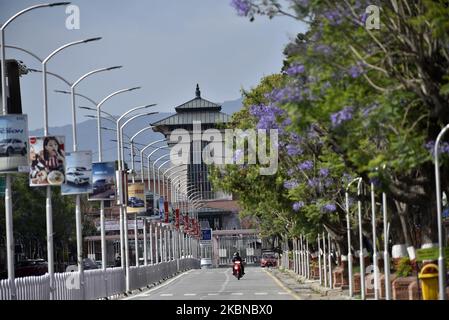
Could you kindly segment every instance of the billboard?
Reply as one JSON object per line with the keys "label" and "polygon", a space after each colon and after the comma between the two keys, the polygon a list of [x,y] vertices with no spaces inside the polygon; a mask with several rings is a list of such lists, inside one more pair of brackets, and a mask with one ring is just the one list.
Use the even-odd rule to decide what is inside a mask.
{"label": "billboard", "polygon": [[114,200],[116,195],[115,184],[115,162],[97,162],[92,164],[92,192],[89,196],[89,201],[104,200]]}
{"label": "billboard", "polygon": [[93,189],[92,180],[92,151],[80,151],[78,152],[67,152],[65,162],[65,183],[62,185],[61,192],[62,195],[67,195],[88,193],[92,193]]}
{"label": "billboard", "polygon": [[18,172],[19,167],[28,166],[28,124],[26,115],[5,115],[0,117],[0,172]]}
{"label": "billboard", "polygon": [[159,201],[159,217],[162,221],[163,218],[164,212],[164,200],[162,196],[160,196]]}
{"label": "billboard", "polygon": [[29,163],[30,169],[29,174],[30,186],[45,186],[54,185],[61,186],[65,179],[65,168],[64,136],[44,136],[42,137],[30,137],[29,140],[30,147],[29,158]]}
{"label": "billboard", "polygon": [[145,186],[144,183],[129,183],[127,188],[128,192],[127,207],[127,213],[139,213],[146,212]]}

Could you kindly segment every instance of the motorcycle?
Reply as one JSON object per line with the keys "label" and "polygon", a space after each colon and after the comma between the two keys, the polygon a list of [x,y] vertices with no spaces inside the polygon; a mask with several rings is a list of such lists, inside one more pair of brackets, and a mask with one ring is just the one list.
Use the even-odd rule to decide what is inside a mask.
{"label": "motorcycle", "polygon": [[242,276],[241,262],[239,261],[235,261],[233,267],[233,274],[239,281],[240,279],[243,275]]}

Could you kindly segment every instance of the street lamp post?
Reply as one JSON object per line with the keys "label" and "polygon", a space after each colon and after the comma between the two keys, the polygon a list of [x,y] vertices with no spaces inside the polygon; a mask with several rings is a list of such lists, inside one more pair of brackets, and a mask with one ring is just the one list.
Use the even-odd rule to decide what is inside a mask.
{"label": "street lamp post", "polygon": [[[149,115],[156,114],[156,112],[152,112],[150,113],[138,114],[133,116],[125,121],[120,127],[119,138],[120,136],[120,141],[119,145],[121,145],[121,158],[124,162],[124,155],[123,130],[126,125],[135,119],[140,117]],[[135,213],[134,229],[135,247],[135,259],[136,265],[138,268],[139,264],[138,241],[138,224],[137,213]],[[141,130],[130,139],[131,149],[131,161],[132,159],[131,170],[132,182],[135,183],[134,170],[134,139],[138,134],[150,128],[145,128]],[[155,103],[150,105],[146,105],[134,108],[129,111],[134,111],[155,106]],[[119,124],[122,117],[120,117],[117,122],[117,129],[119,128]],[[123,192],[122,188],[118,189]],[[124,208],[125,212],[126,215],[126,208]],[[124,165],[121,166],[124,168]]]}
{"label": "street lamp post", "polygon": [[[151,104],[149,105],[144,105],[132,108],[120,116],[117,120],[117,145],[118,161],[119,181],[118,183],[119,187],[119,195],[120,213],[123,218],[124,228],[124,246],[125,262],[126,284],[126,291],[129,292],[130,290],[129,262],[128,237],[128,227],[126,207],[124,199],[124,183],[122,173],[125,167],[124,164],[124,155],[123,132],[123,128],[130,122],[136,118],[142,116],[143,116],[155,113],[140,114],[136,115],[125,121],[124,125],[120,125],[120,121],[124,118],[129,114],[138,110],[147,108],[155,106],[155,104]],[[137,254],[137,247],[136,252]]]}
{"label": "street lamp post", "polygon": [[322,280],[322,276],[321,261],[321,256],[320,239],[320,234],[318,234],[317,242],[318,246],[318,257],[319,273],[319,280],[321,286],[323,284]]}
{"label": "street lamp post", "polygon": [[[148,166],[148,188],[150,191],[150,180],[151,182],[150,175],[150,166],[151,168],[150,160],[151,156],[156,152],[161,149],[167,148],[165,146],[161,146],[156,148],[147,156]],[[156,186],[155,177],[154,166],[154,162],[153,165],[153,171],[152,169],[153,176],[152,174],[153,182],[153,209],[157,208],[156,207],[156,199],[155,194]],[[161,142],[166,141],[166,139],[162,139],[152,143],[151,145]],[[141,153],[141,157],[143,157],[143,153]]]}
{"label": "street lamp post", "polygon": [[[162,159],[170,156],[169,154],[165,154],[156,159],[152,164],[152,174],[153,178],[154,192],[153,192],[155,195],[156,189],[156,179],[155,168],[155,164]],[[158,191],[158,196],[160,199],[160,183],[159,166],[158,171],[158,188],[157,188],[159,192]],[[152,154],[163,147],[160,147],[156,149],[148,156],[148,160],[149,162],[152,155]],[[156,208],[157,202],[156,203],[156,198],[154,195],[154,208]],[[164,164],[168,162],[167,160]]]}
{"label": "street lamp post", "polygon": [[[155,144],[166,141],[166,139],[161,139],[150,143],[140,150],[141,166],[141,182],[144,182],[144,170],[143,166],[144,160],[144,153],[146,149],[151,147]],[[151,191],[150,184],[150,178],[148,174],[148,191]],[[149,171],[149,166],[148,169]]]}
{"label": "street lamp post", "polygon": [[387,211],[387,199],[386,194],[384,191],[382,194],[383,222],[384,221],[383,225],[384,241],[384,259],[385,287],[385,296],[386,300],[391,300],[391,293],[390,270],[390,260],[388,244],[388,234]]}
{"label": "street lamp post", "polygon": [[306,237],[306,255],[307,253],[306,260],[306,269],[307,279],[310,279],[310,256],[308,243],[308,239]]}
{"label": "street lamp post", "polygon": [[324,231],[323,231],[322,235],[323,245],[323,266],[324,264],[323,273],[324,281],[324,285],[326,288],[328,284],[327,273],[327,264],[326,247],[326,239]]}
{"label": "street lamp post", "polygon": [[331,252],[331,243],[330,234],[328,231],[328,257],[329,279],[329,288],[333,289],[331,288],[333,287],[332,280],[332,269]]}
{"label": "street lamp post", "polygon": [[441,140],[444,135],[449,129],[449,123],[441,131],[438,136],[436,140],[434,149],[435,165],[435,175],[436,189],[437,211],[438,235],[439,248],[438,267],[438,271],[439,275],[438,279],[439,283],[439,300],[446,300],[446,273],[445,258],[443,234],[442,215],[442,211],[441,196],[442,198],[440,179],[439,156],[440,151],[439,147]]}
{"label": "street lamp post", "polygon": [[[77,193],[75,206],[76,218],[77,255],[78,267],[80,278],[80,289],[82,293],[83,300],[85,295],[84,290],[84,276],[82,275],[83,271],[83,248],[82,227],[81,206],[80,195]],[[94,74],[121,68],[121,66],[97,69],[87,73],[82,76],[71,85],[72,120],[73,149],[74,153],[78,150],[77,137],[77,130],[75,94],[75,88],[81,81]],[[104,209],[100,213],[101,244],[102,254],[102,267],[105,284],[105,293],[107,290],[106,265],[106,246],[104,222],[105,219],[104,214]]]}
{"label": "street lamp post", "polygon": [[[51,193],[51,186],[46,186],[46,212],[47,234],[47,245],[48,267],[48,271],[50,279],[50,298],[53,299],[54,289],[54,265],[53,242],[53,231]],[[43,91],[43,101],[44,123],[44,136],[48,136],[48,109],[47,86],[47,78],[46,67],[49,60],[59,52],[69,47],[94,41],[101,40],[100,36],[95,38],[90,38],[85,40],[81,40],[68,43],[58,48],[48,55],[42,62]],[[80,278],[80,287],[83,300],[84,298],[84,293],[82,289],[84,284],[82,278],[83,268],[83,264],[78,261],[78,265]]]}
{"label": "street lamp post", "polygon": [[377,252],[376,243],[376,210],[375,205],[376,207],[375,198],[374,183],[375,182],[371,181],[371,196],[372,218],[372,222],[373,244],[373,256],[374,278],[374,299],[377,300],[379,299],[378,286],[379,281],[378,264]]}
{"label": "street lamp post", "polygon": [[353,260],[351,248],[351,227],[350,218],[349,197],[349,189],[352,183],[353,183],[362,179],[360,178],[355,178],[347,185],[345,193],[346,214],[347,234],[348,256],[347,255],[348,263],[348,272],[349,294],[351,298],[353,295]]}
{"label": "street lamp post", "polygon": [[[133,87],[129,88],[123,89],[113,92],[100,101],[96,106],[94,110],[97,112],[97,134],[98,156],[99,162],[102,162],[102,151],[101,120],[103,118],[101,115],[102,110],[101,109],[102,105],[111,98],[119,94],[136,90],[140,89],[140,87]],[[120,228],[120,236],[121,258],[121,267],[124,267],[124,258],[125,250],[124,252],[123,233],[124,226],[123,223],[123,216],[121,211],[120,214],[119,220]],[[100,214],[104,214],[104,202],[102,199],[100,202]]]}
{"label": "street lamp post", "polygon": [[364,261],[363,244],[362,223],[362,212],[360,196],[361,194],[361,187],[362,179],[360,178],[357,186],[358,202],[357,200],[358,206],[359,238],[360,249],[359,253],[360,273],[361,300],[365,300],[366,296],[365,295],[365,265]]}

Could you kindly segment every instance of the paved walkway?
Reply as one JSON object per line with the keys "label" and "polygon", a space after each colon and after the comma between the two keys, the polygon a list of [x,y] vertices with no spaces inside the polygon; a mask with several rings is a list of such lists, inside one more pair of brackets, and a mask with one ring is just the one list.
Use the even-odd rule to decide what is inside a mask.
{"label": "paved walkway", "polygon": [[339,289],[331,289],[320,286],[319,281],[315,280],[308,280],[301,277],[290,270],[280,269],[277,268],[267,269],[268,273],[269,272],[280,281],[288,288],[297,294],[301,300],[348,300],[352,299],[348,295],[348,291]]}

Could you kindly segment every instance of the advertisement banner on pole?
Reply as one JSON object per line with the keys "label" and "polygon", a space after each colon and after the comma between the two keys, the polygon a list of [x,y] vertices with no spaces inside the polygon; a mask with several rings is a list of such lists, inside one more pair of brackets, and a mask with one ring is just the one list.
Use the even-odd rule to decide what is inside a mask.
{"label": "advertisement banner on pole", "polygon": [[160,197],[159,200],[159,217],[162,221],[163,218],[164,212],[164,201],[163,197]]}
{"label": "advertisement banner on pole", "polygon": [[20,167],[28,166],[28,124],[26,115],[5,115],[0,117],[0,172],[4,173],[13,172],[17,172]]}
{"label": "advertisement banner on pole", "polygon": [[144,183],[129,183],[128,186],[127,212],[128,213],[142,213],[146,212],[145,186]]}
{"label": "advertisement banner on pole", "polygon": [[193,233],[195,232],[195,223],[194,218],[191,218],[190,221],[191,231],[190,229],[191,233]]}
{"label": "advertisement banner on pole", "polygon": [[184,217],[184,230],[187,231],[189,230],[189,219],[187,213]]}
{"label": "advertisement banner on pole", "polygon": [[30,168],[29,175],[30,186],[50,186],[54,185],[58,186],[62,185],[65,180],[65,157],[64,146],[65,138],[62,136],[46,136],[42,137],[30,137],[29,140],[30,147],[29,158],[29,164]]}
{"label": "advertisement banner on pole", "polygon": [[65,182],[61,188],[61,195],[71,195],[76,194],[93,193],[92,176],[92,151],[79,151],[77,152],[66,152],[65,178],[66,176]]}
{"label": "advertisement banner on pole", "polygon": [[167,223],[169,222],[169,206],[168,201],[165,201],[164,204],[164,213],[165,217],[164,222]]}
{"label": "advertisement banner on pole", "polygon": [[146,211],[147,215],[153,215],[154,210],[153,205],[153,195],[149,193],[148,193],[145,195],[146,199]]}
{"label": "advertisement banner on pole", "polygon": [[179,208],[176,208],[175,211],[175,226],[178,230],[179,228],[180,223],[179,218]]}
{"label": "advertisement banner on pole", "polygon": [[115,176],[115,162],[97,162],[92,164],[92,174],[93,190],[91,194],[89,194],[89,201],[108,200],[114,200],[116,196],[115,183],[116,185]]}

